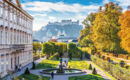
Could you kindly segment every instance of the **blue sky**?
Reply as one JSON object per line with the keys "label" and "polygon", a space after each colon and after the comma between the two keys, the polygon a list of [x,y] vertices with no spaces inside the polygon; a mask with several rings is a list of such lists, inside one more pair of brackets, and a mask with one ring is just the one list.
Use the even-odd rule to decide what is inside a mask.
{"label": "blue sky", "polygon": [[33,28],[34,31],[38,30],[43,26],[45,26],[50,20],[50,22],[59,21],[63,19],[71,19],[75,21],[76,20],[80,20],[81,23],[85,18],[86,16],[92,12],[96,12],[97,11],[99,6],[103,6],[106,3],[110,2],[110,1],[118,3],[122,8],[123,6],[123,11],[125,11],[126,10],[128,5],[130,5],[130,0],[21,0],[22,6],[24,10],[25,10],[34,17]]}

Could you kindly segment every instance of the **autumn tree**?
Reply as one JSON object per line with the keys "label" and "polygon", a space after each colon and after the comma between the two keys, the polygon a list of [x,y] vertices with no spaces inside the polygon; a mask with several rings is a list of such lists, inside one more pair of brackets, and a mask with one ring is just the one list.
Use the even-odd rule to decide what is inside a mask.
{"label": "autumn tree", "polygon": [[55,39],[51,39],[50,42],[57,42],[57,40]]}
{"label": "autumn tree", "polygon": [[119,20],[119,22],[121,25],[121,26],[120,30],[118,34],[121,40],[121,44],[120,42],[121,47],[129,53],[130,53],[130,11],[127,11],[123,14],[122,14]]}
{"label": "autumn tree", "polygon": [[91,15],[90,13],[82,23],[84,24],[85,28],[84,29],[80,31],[80,36],[78,40],[78,41],[80,45],[81,46],[85,47],[89,47],[89,46],[93,45],[92,41],[91,41],[89,33],[90,33],[90,29],[92,25],[92,23],[95,19],[95,17],[96,13],[91,13]]}
{"label": "autumn tree", "polygon": [[117,4],[115,4],[111,2],[107,4],[104,7],[104,9],[100,9],[98,13],[97,13],[94,21],[93,22],[93,26],[92,24],[90,35],[91,33],[91,39],[93,42],[96,48],[101,51],[105,51],[110,52],[117,53],[121,51],[120,44],[120,40],[117,34],[119,30],[120,26],[120,24],[118,22],[119,17],[121,14],[121,7]]}

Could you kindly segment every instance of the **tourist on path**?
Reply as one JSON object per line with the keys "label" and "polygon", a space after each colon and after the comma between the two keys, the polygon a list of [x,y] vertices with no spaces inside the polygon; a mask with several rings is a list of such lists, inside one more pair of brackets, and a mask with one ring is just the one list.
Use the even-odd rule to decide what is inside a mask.
{"label": "tourist on path", "polygon": [[52,80],[53,80],[54,76],[54,72],[51,72],[51,76]]}

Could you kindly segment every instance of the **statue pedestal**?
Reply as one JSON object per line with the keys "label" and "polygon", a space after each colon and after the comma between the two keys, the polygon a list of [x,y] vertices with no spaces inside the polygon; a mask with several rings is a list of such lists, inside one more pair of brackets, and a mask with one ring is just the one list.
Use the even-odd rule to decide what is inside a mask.
{"label": "statue pedestal", "polygon": [[62,58],[62,61],[68,63],[68,60],[70,59],[66,58]]}

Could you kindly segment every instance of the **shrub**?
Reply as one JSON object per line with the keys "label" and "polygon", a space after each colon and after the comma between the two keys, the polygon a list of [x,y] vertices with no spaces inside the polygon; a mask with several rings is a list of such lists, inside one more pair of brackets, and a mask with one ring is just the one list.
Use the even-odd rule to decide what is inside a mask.
{"label": "shrub", "polygon": [[30,72],[28,68],[27,67],[24,73],[25,74],[30,74]]}
{"label": "shrub", "polygon": [[102,56],[103,61],[105,58],[105,56]]}
{"label": "shrub", "polygon": [[125,68],[128,69],[130,68],[130,66],[126,65]]}
{"label": "shrub", "polygon": [[124,80],[128,80],[129,79],[129,75],[130,71],[129,69],[126,69],[119,66],[121,65],[117,64],[116,65],[109,62],[105,60],[101,59],[94,55],[92,57],[91,55],[91,60],[100,67],[111,74],[111,75],[117,79]]}
{"label": "shrub", "polygon": [[19,80],[19,78],[17,76],[13,79],[15,80]]}
{"label": "shrub", "polygon": [[96,75],[97,73],[96,69],[94,68],[92,72],[92,74]]}
{"label": "shrub", "polygon": [[110,57],[107,57],[107,61],[110,62]]}
{"label": "shrub", "polygon": [[24,78],[20,79],[23,80],[24,80]]}
{"label": "shrub", "polygon": [[123,67],[124,67],[125,63],[124,61],[120,61],[120,66]]}
{"label": "shrub", "polygon": [[36,63],[32,62],[32,69],[33,69],[37,68],[35,66],[35,64]]}
{"label": "shrub", "polygon": [[118,54],[118,58],[128,59],[128,55],[124,54]]}
{"label": "shrub", "polygon": [[85,55],[86,58],[89,59],[90,59],[90,54],[86,52]]}
{"label": "shrub", "polygon": [[0,80],[2,80],[1,74],[0,76]]}
{"label": "shrub", "polygon": [[41,76],[37,76],[39,77],[38,80],[42,80],[42,77]]}
{"label": "shrub", "polygon": [[92,70],[92,65],[90,63],[89,68],[89,70]]}

